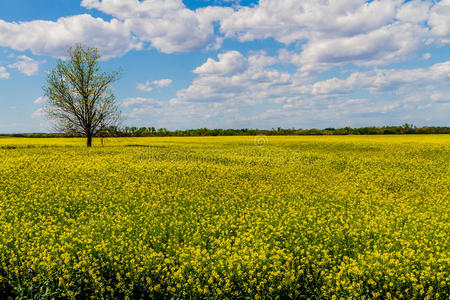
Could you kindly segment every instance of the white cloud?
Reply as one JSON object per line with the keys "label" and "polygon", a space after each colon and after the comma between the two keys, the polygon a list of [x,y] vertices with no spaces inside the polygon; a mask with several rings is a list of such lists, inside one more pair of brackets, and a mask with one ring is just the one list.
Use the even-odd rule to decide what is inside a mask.
{"label": "white cloud", "polygon": [[152,83],[157,86],[160,87],[167,87],[171,85],[172,84],[172,80],[170,79],[162,79],[158,80],[154,80]]}
{"label": "white cloud", "polygon": [[430,99],[433,101],[445,101],[450,102],[450,98],[449,94],[444,91],[436,91],[431,94]]}
{"label": "white cloud", "polygon": [[421,56],[426,60],[427,60],[431,58],[432,56],[432,54],[430,53],[425,53]]}
{"label": "white cloud", "polygon": [[242,41],[247,41],[271,37],[285,44],[289,44],[298,40],[321,37],[328,37],[349,36],[373,30],[381,27],[392,21],[395,16],[399,1],[393,0],[375,1],[368,3],[363,0],[342,0],[328,1],[306,0],[302,1],[292,0],[260,0],[258,5],[254,7],[242,7],[231,15],[222,19],[221,24],[221,30],[228,37],[236,36]]}
{"label": "white cloud", "polygon": [[[133,49],[143,49],[143,44],[147,42],[160,51],[166,53],[192,51],[204,48],[211,50],[220,48],[224,38],[236,38],[243,41],[272,38],[284,44],[301,43],[306,42],[302,50],[295,54],[300,56],[299,64],[305,65],[304,69],[323,69],[339,64],[354,63],[359,64],[366,59],[368,64],[378,65],[401,60],[414,53],[423,46],[438,41],[445,43],[450,42],[450,0],[443,0],[439,2],[414,0],[406,2],[399,0],[334,0],[328,1],[306,0],[260,0],[257,5],[228,7],[209,6],[193,10],[187,8],[181,0],[82,0],[81,5],[89,9],[96,9],[114,17],[110,22],[86,14],[60,18],[56,22],[39,20],[19,23],[0,21],[0,46],[5,46],[17,50],[31,50],[34,54],[58,56],[65,56],[67,47],[78,42],[100,48],[105,59],[122,55]],[[215,23],[220,27],[220,34],[216,33],[214,29]],[[313,68],[316,64],[321,67]],[[431,28],[427,27],[426,20]]]}
{"label": "white cloud", "polygon": [[[168,53],[197,50],[206,45],[211,49],[219,49],[223,38],[214,34],[214,22],[219,23],[221,33],[228,38],[237,38],[242,41],[272,38],[287,45],[296,42],[307,42],[297,56],[296,63],[305,71],[311,70],[320,71],[334,66],[351,63],[359,65],[381,65],[404,60],[412,56],[425,45],[435,42],[434,35],[439,38],[440,42],[448,43],[450,34],[450,0],[443,0],[438,2],[414,0],[406,2],[399,0],[379,0],[368,2],[364,0],[339,0],[325,1],[307,0],[303,1],[291,0],[260,0],[256,6],[236,6],[235,9],[213,6],[192,10],[187,9],[181,0],[146,0],[142,1],[128,0],[83,0],[82,5],[88,8],[95,8],[123,20],[127,27],[143,41],[148,41],[160,51]],[[208,68],[219,63],[211,60]],[[432,30],[427,27],[426,22],[431,26]]]}
{"label": "white cloud", "polygon": [[333,66],[351,63],[364,66],[385,65],[394,62],[405,60],[411,54],[423,47],[427,37],[428,30],[422,26],[406,23],[385,26],[366,34],[362,34],[349,37],[334,38],[311,40],[303,47],[303,51],[298,58],[298,64],[304,70],[322,70],[327,69]]}
{"label": "white cloud", "polygon": [[22,73],[28,76],[34,75],[38,72],[40,64],[44,63],[41,61],[37,61],[27,56],[23,55],[18,57],[18,60],[14,63],[7,66],[10,68],[15,68],[19,70]]}
{"label": "white cloud", "polygon": [[47,97],[41,96],[37,98],[34,100],[35,105],[36,104],[40,104],[45,103],[48,99]]}
{"label": "white cloud", "polygon": [[214,7],[207,7],[194,11],[186,8],[181,0],[146,0],[142,1],[128,0],[105,0],[101,1],[97,0],[82,0],[81,5],[90,9],[96,9],[120,19],[124,21],[124,23],[140,40],[150,42],[152,46],[165,53],[169,53],[189,51],[200,49],[205,45],[215,42],[214,27],[212,23],[227,14],[232,12],[232,8]]}
{"label": "white cloud", "polygon": [[153,87],[151,87],[151,83],[152,82],[148,81],[144,83],[137,83],[137,89],[142,91],[149,92],[153,90]]}
{"label": "white cloud", "polygon": [[151,81],[147,81],[144,83],[137,83],[137,89],[142,91],[149,92],[153,90],[152,84],[153,85],[157,87],[167,87],[171,85],[172,84],[172,80],[170,79],[159,79],[161,80],[156,80],[149,82]]}
{"label": "white cloud", "polygon": [[0,79],[9,79],[10,75],[7,71],[5,67],[1,66],[0,67]]}
{"label": "white cloud", "polygon": [[137,97],[132,97],[124,99],[123,103],[123,106],[127,107],[139,105],[144,105],[160,106],[162,102],[151,98]]}
{"label": "white cloud", "polygon": [[365,89],[373,93],[389,91],[402,92],[405,94],[413,94],[413,91],[421,89],[428,86],[439,86],[439,84],[444,84],[450,79],[450,61],[433,65],[428,68],[407,69],[405,70],[387,69],[364,72],[356,72],[344,79],[333,78],[317,82],[307,87],[306,90],[311,92],[311,94],[333,94],[350,93],[356,90]]}
{"label": "white cloud", "polygon": [[442,0],[432,7],[429,19],[428,18],[428,23],[432,28],[432,33],[441,38],[440,41],[443,43],[450,43],[450,0]]}
{"label": "white cloud", "polygon": [[152,98],[136,97],[131,97],[125,99],[122,104],[125,108],[131,108],[131,112],[124,114],[127,116],[134,118],[138,117],[142,115],[147,115],[159,114],[167,108],[168,104],[165,102],[157,100]]}
{"label": "white cloud", "polygon": [[[266,97],[270,94],[278,95],[279,91],[277,87],[283,86],[289,83],[291,79],[291,75],[269,67],[277,62],[276,58],[266,56],[264,52],[255,52],[246,58],[236,51],[233,51],[220,55],[218,61],[208,59],[208,61],[193,71],[199,75],[188,88],[177,92],[178,99],[173,101],[220,101],[233,98],[248,102],[254,102]],[[253,95],[247,98],[246,95]]]}
{"label": "white cloud", "polygon": [[93,46],[99,48],[103,59],[120,56],[133,49],[141,49],[141,44],[135,40],[130,33],[129,28],[115,18],[108,22],[99,18],[95,18],[87,14],[59,18],[56,22],[39,20],[18,23],[14,22],[6,22],[0,19],[0,46],[7,47],[15,50],[22,51],[28,50],[37,55],[46,55],[60,57],[65,57],[67,54],[67,48],[77,43],[81,43],[89,46]]}
{"label": "white cloud", "polygon": [[421,23],[426,21],[428,17],[429,13],[429,9],[432,3],[428,1],[410,1],[403,4],[398,8],[396,18],[401,21],[405,22],[414,23]]}
{"label": "white cloud", "polygon": [[193,72],[197,74],[204,75],[232,75],[244,71],[247,67],[247,61],[245,57],[241,53],[237,51],[230,51],[225,53],[218,55],[218,61],[214,60],[210,58],[202,65],[196,68]]}
{"label": "white cloud", "polygon": [[[221,32],[227,37],[235,37],[242,41],[250,41],[260,39],[272,38],[287,45],[297,42],[305,43],[300,51],[293,52],[290,56],[291,61],[299,66],[305,71],[322,71],[337,65],[353,64],[360,65],[384,65],[394,62],[403,61],[416,55],[418,50],[436,41],[434,35],[442,37],[441,42],[449,41],[450,29],[450,0],[445,0],[433,5],[432,1],[423,1],[415,0],[407,2],[396,0],[381,0],[368,2],[364,0],[335,0],[327,1],[307,0],[303,1],[291,0],[261,0],[258,5],[251,7],[241,7],[232,14],[223,16],[220,23]],[[426,25],[427,19],[432,28],[434,36]]]}
{"label": "white cloud", "polygon": [[[254,124],[272,124],[278,126],[282,125],[315,124],[321,123],[328,127],[330,121],[339,120],[343,126],[354,126],[371,124],[378,124],[387,118],[393,122],[402,122],[402,116],[409,114],[419,122],[424,120],[415,112],[421,109],[439,111],[440,121],[444,111],[448,111],[450,88],[448,84],[450,77],[450,61],[436,64],[427,68],[405,69],[377,69],[370,71],[350,73],[347,77],[315,81],[314,77],[305,77],[301,71],[295,73],[283,72],[276,68],[279,61],[276,57],[267,56],[263,53],[252,53],[247,59],[248,67],[245,71],[231,75],[219,74],[199,74],[188,88],[178,91],[177,97],[169,101],[173,108],[161,108],[160,113],[168,120],[175,117],[167,112],[177,116],[184,115],[185,121],[197,123],[193,119],[203,112],[203,124],[219,122],[220,126],[243,124],[250,126]],[[372,96],[364,98],[356,96],[362,92]],[[349,119],[354,120],[352,124],[344,123]]]}

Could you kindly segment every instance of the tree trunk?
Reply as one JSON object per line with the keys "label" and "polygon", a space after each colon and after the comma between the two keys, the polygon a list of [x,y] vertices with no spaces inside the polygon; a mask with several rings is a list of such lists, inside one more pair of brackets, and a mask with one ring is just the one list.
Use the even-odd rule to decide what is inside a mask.
{"label": "tree trunk", "polygon": [[91,147],[92,145],[92,136],[87,136],[87,147]]}

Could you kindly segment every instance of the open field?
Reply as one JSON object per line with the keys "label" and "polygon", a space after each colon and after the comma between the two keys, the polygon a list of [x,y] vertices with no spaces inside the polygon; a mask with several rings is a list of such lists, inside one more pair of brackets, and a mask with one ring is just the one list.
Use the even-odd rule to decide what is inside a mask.
{"label": "open field", "polygon": [[406,136],[373,136],[253,137],[140,138],[106,139],[102,148],[96,139],[92,149],[85,148],[85,139],[44,139],[0,138],[0,296],[84,298],[88,296],[109,298],[239,298],[330,298],[336,297],[365,298],[431,298],[448,299],[450,295],[450,135],[410,135]]}

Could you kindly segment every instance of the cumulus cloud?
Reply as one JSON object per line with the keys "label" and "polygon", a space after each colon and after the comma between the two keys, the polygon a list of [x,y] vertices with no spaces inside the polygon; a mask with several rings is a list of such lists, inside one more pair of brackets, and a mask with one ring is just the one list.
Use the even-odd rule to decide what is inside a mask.
{"label": "cumulus cloud", "polygon": [[385,25],[394,19],[399,1],[394,0],[374,1],[368,3],[363,0],[343,0],[325,1],[307,0],[303,1],[289,0],[260,0],[258,5],[253,7],[243,7],[221,20],[221,30],[228,37],[236,37],[242,41],[247,41],[271,37],[285,44],[289,44],[295,41],[316,37],[349,36],[373,30]]}
{"label": "cumulus cloud", "polygon": [[233,98],[238,99],[247,98],[243,101],[256,101],[261,97],[244,97],[253,93],[277,93],[275,87],[282,86],[289,83],[291,75],[273,68],[267,68],[276,63],[277,59],[268,56],[263,52],[256,52],[246,58],[237,51],[231,51],[224,54],[219,55],[219,61],[208,59],[206,63],[195,69],[193,72],[199,75],[188,88],[177,92],[178,101],[218,101]]}
{"label": "cumulus cloud", "polygon": [[154,80],[152,83],[157,86],[160,87],[167,87],[171,85],[172,84],[172,80],[170,79],[162,79],[158,80]]}
{"label": "cumulus cloud", "polygon": [[160,106],[162,102],[151,98],[137,97],[135,97],[125,98],[122,104],[123,106],[127,107],[139,105],[144,105]]}
{"label": "cumulus cloud", "polygon": [[428,21],[428,23],[432,28],[432,33],[439,37],[442,43],[450,43],[450,0],[442,0],[432,7]]}
{"label": "cumulus cloud", "polygon": [[[100,10],[121,20],[140,40],[150,42],[152,46],[163,52],[168,53],[197,50],[208,44],[210,49],[218,49],[224,38],[214,32],[214,24],[218,24],[225,38],[236,38],[242,42],[271,38],[287,45],[297,42],[306,43],[298,53],[297,63],[305,70],[319,71],[338,65],[350,63],[361,65],[380,65],[400,61],[412,56],[425,45],[438,41],[445,43],[449,42],[450,28],[450,0],[443,0],[438,2],[414,0],[406,2],[398,0],[378,0],[369,2],[365,0],[339,0],[325,1],[307,0],[303,1],[291,0],[260,0],[258,4],[253,6],[237,6],[233,9],[228,7],[210,6],[194,10],[187,9],[181,0],[146,0],[142,1],[128,0],[83,0],[82,5],[88,8]],[[214,60],[209,64],[214,66]]]}
{"label": "cumulus cloud", "polygon": [[129,108],[132,110],[124,115],[134,118],[144,115],[148,116],[155,114],[161,114],[161,111],[167,110],[168,104],[162,101],[151,98],[137,97],[125,98],[122,104],[125,108]]}
{"label": "cumulus cloud", "polygon": [[[248,71],[234,76],[203,75],[196,78],[188,88],[178,92],[177,97],[168,102],[162,102],[155,106],[152,101],[143,100],[131,106],[132,110],[128,115],[138,120],[142,118],[149,118],[160,127],[178,128],[195,127],[267,127],[279,126],[290,127],[363,126],[368,124],[383,125],[388,119],[390,124],[406,122],[405,116],[410,116],[415,124],[422,122],[429,123],[425,117],[434,116],[433,123],[445,122],[450,108],[450,87],[448,86],[450,61],[425,68],[409,69],[387,69],[353,73],[348,76],[315,81],[311,78],[303,78],[296,73],[291,74],[287,72],[272,73],[272,80],[265,82],[260,80],[263,74],[274,72],[276,66],[269,65],[258,69],[249,63],[255,78]],[[220,85],[223,80],[227,83],[234,82],[235,86],[230,90],[228,84]],[[360,93],[368,95],[361,98]],[[271,83],[277,80],[279,85]]]}
{"label": "cumulus cloud", "polygon": [[10,75],[7,71],[5,67],[1,66],[0,67],[0,79],[9,79]]}
{"label": "cumulus cloud", "polygon": [[226,14],[233,12],[231,8],[217,7],[208,7],[199,9],[194,11],[186,8],[181,0],[146,0],[142,1],[128,0],[123,0],[119,1],[115,0],[82,0],[81,5],[87,8],[96,9],[120,19],[140,40],[150,42],[152,46],[164,53],[170,53],[196,50],[215,41],[215,36],[213,22],[218,20]]}
{"label": "cumulus cloud", "polygon": [[149,92],[153,90],[153,86],[152,88],[151,83],[152,82],[148,81],[144,83],[137,83],[137,89],[141,91]]}
{"label": "cumulus cloud", "polygon": [[364,66],[385,65],[394,62],[405,60],[409,54],[414,53],[423,47],[427,37],[428,30],[422,26],[406,23],[402,24],[388,25],[368,33],[347,37],[311,40],[303,47],[302,52],[297,59],[297,63],[304,71],[315,70],[322,70],[327,69],[333,66],[351,63]]}
{"label": "cumulus cloud", "polygon": [[137,83],[137,89],[141,91],[149,92],[153,90],[153,85],[157,87],[167,87],[171,85],[172,84],[172,80],[170,79],[159,79],[161,80],[147,81],[144,83]]}
{"label": "cumulus cloud", "polygon": [[397,10],[396,18],[401,21],[412,23],[421,23],[426,21],[429,15],[429,10],[432,2],[426,1],[411,1],[403,3]]}
{"label": "cumulus cloud", "polygon": [[204,75],[232,75],[244,71],[247,67],[247,61],[245,57],[241,53],[237,51],[231,51],[218,55],[218,61],[210,58],[202,65],[196,68],[193,72],[197,74]]}
{"label": "cumulus cloud", "polygon": [[[208,122],[214,120],[223,124],[229,121],[233,124],[261,124],[262,120],[266,124],[304,124],[322,122],[325,126],[331,120],[353,119],[356,123],[343,125],[367,124],[367,122],[379,122],[388,115],[395,116],[404,121],[401,116],[405,111],[423,121],[414,111],[426,108],[436,110],[438,105],[442,111],[448,110],[450,89],[448,82],[450,78],[450,61],[435,64],[426,68],[404,69],[375,69],[363,72],[353,72],[348,75],[322,80],[309,76],[305,77],[301,71],[294,72],[280,71],[277,67],[281,57],[271,57],[262,52],[252,53],[246,58],[248,66],[244,71],[231,75],[212,73],[201,73],[188,88],[178,91],[175,98],[170,101],[173,107],[183,107],[185,112],[194,107],[196,112],[204,112]],[[358,97],[360,93],[372,95],[364,98]]]}
{"label": "cumulus cloud", "polygon": [[[301,67],[305,71],[322,71],[337,65],[353,64],[360,65],[384,65],[394,62],[402,61],[415,55],[420,49],[436,41],[435,36],[441,37],[441,42],[448,42],[450,30],[450,0],[444,0],[435,4],[430,1],[423,1],[415,0],[407,2],[396,0],[381,0],[368,2],[364,0],[339,0],[325,1],[307,0],[303,1],[289,0],[261,0],[258,5],[251,7],[241,7],[232,14],[224,16],[221,20],[220,27],[222,33],[229,38],[235,37],[241,41],[251,41],[261,39],[272,38],[287,45],[297,42],[304,43],[300,51],[293,52],[289,60]],[[427,25],[427,21],[432,28],[431,32]]]}
{"label": "cumulus cloud", "polygon": [[18,57],[18,60],[14,63],[7,66],[10,68],[15,68],[19,70],[22,73],[28,76],[34,75],[38,72],[40,64],[44,62],[35,60],[27,56],[23,55]]}
{"label": "cumulus cloud", "polygon": [[113,19],[108,22],[100,18],[95,18],[87,14],[59,18],[56,22],[39,20],[27,22],[6,22],[0,19],[0,46],[7,47],[15,50],[22,51],[28,50],[37,55],[44,55],[60,57],[65,57],[67,54],[67,48],[77,43],[81,43],[89,46],[93,46],[99,48],[103,59],[119,56],[124,54],[132,49],[141,49],[141,43],[137,41],[131,34],[127,26],[117,19]]}
{"label": "cumulus cloud", "polygon": [[[165,53],[193,51],[204,48],[211,50],[219,49],[224,38],[236,38],[241,41],[249,41],[271,38],[287,45],[295,43],[305,43],[302,49],[294,54],[299,55],[298,63],[304,65],[304,70],[313,69],[312,65],[319,65],[318,70],[331,67],[337,64],[354,63],[359,64],[366,59],[368,64],[376,65],[401,60],[416,52],[421,46],[436,42],[448,43],[450,39],[450,0],[443,0],[439,2],[414,0],[406,2],[399,0],[335,0],[327,1],[305,0],[260,0],[257,5],[228,7],[208,6],[192,10],[187,8],[181,0],[82,0],[81,5],[86,8],[98,10],[113,17],[109,22],[86,14],[60,18],[56,22],[39,20],[19,23],[0,21],[0,46],[5,46],[17,50],[29,50],[36,54],[63,57],[66,53],[67,47],[77,42],[100,48],[105,59],[122,55],[133,49],[143,49],[146,43]],[[215,25],[219,26],[220,32],[216,32]]]}
{"label": "cumulus cloud", "polygon": [[367,89],[371,92],[401,91],[416,90],[421,87],[432,86],[437,86],[440,84],[445,84],[450,78],[450,61],[435,64],[427,68],[423,68],[400,70],[393,69],[368,71],[369,72],[356,72],[344,79],[333,78],[317,82],[309,87],[312,94],[325,94],[348,93],[361,89]]}

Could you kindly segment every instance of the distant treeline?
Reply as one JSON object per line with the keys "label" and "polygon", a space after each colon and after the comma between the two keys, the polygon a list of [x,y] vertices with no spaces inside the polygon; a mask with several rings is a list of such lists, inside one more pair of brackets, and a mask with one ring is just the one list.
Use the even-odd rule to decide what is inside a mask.
{"label": "distant treeline", "polygon": [[[270,130],[250,129],[213,129],[203,128],[197,129],[177,130],[171,131],[165,128],[145,127],[125,127],[121,128],[117,127],[111,127],[101,133],[99,136],[108,137],[150,137],[154,136],[158,137],[171,136],[231,136],[274,135],[370,135],[393,134],[450,134],[450,127],[417,127],[411,124],[405,124],[401,126],[366,127],[356,128],[346,127],[342,128],[308,129],[294,129],[274,128]],[[71,135],[48,133],[31,133],[27,134],[0,134],[0,136],[23,137],[76,137],[76,135]]]}

